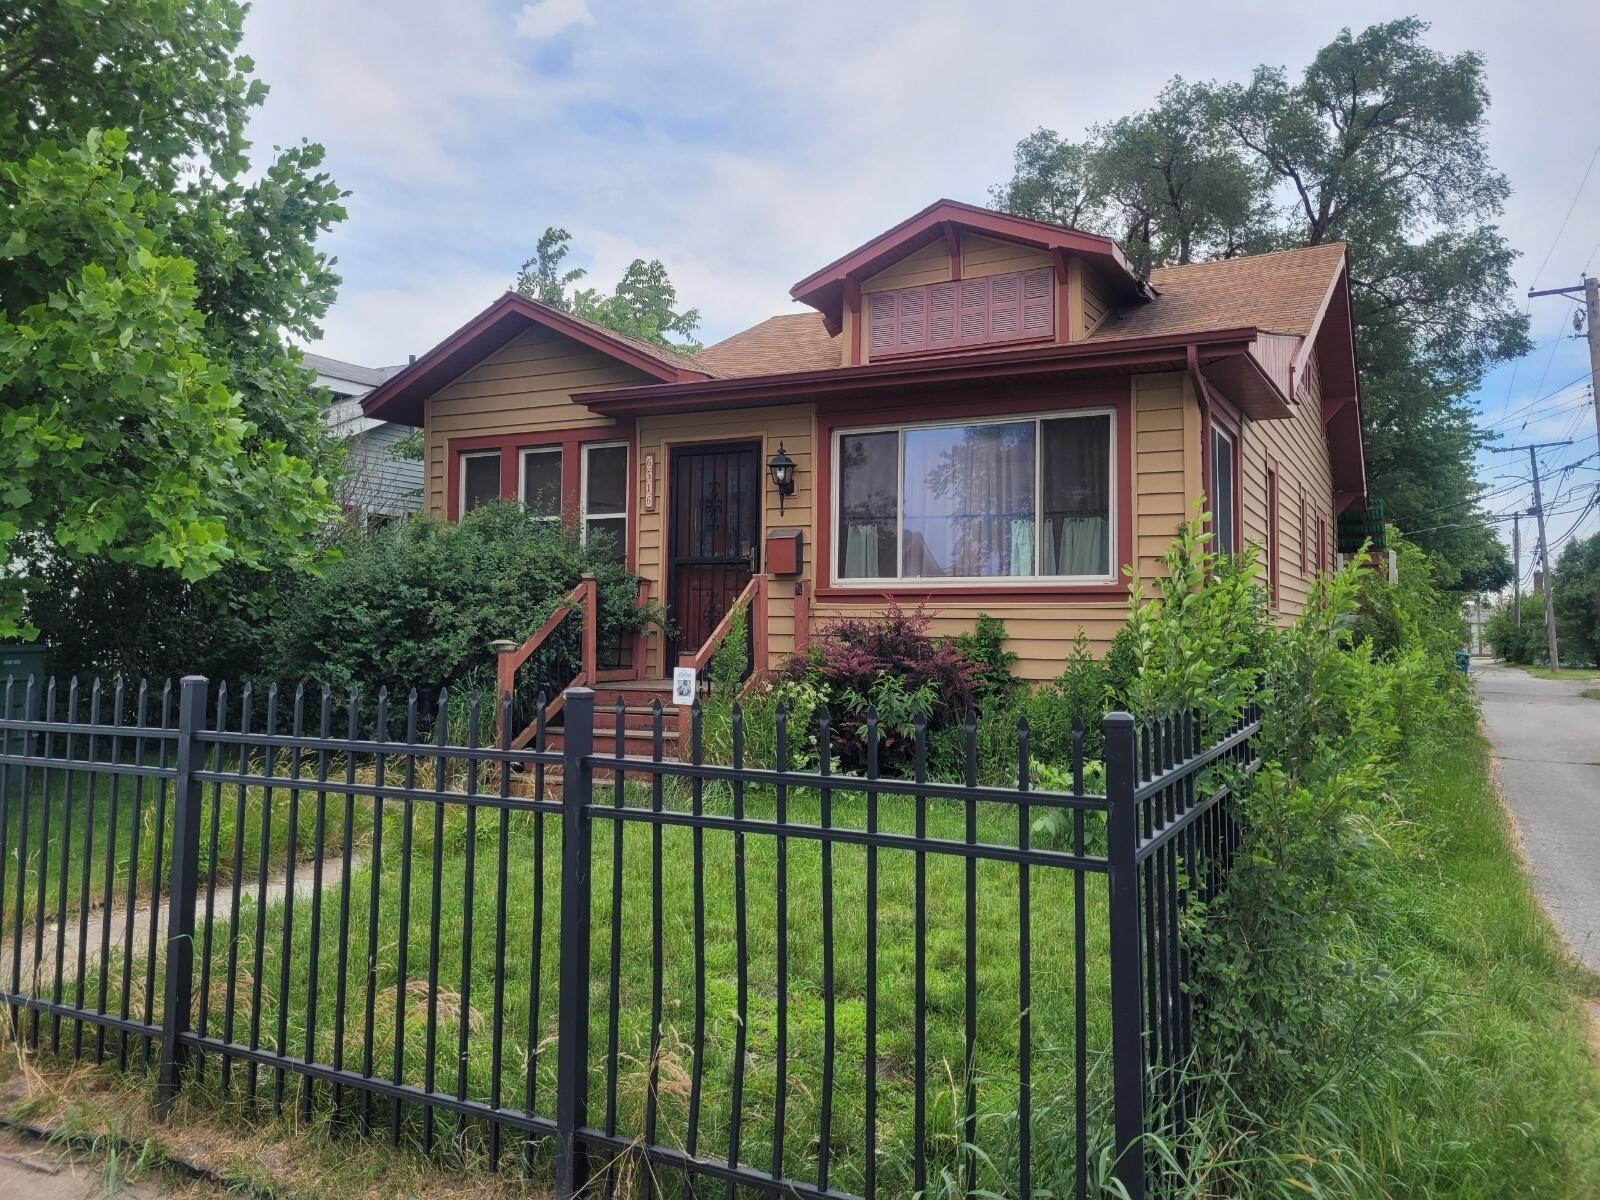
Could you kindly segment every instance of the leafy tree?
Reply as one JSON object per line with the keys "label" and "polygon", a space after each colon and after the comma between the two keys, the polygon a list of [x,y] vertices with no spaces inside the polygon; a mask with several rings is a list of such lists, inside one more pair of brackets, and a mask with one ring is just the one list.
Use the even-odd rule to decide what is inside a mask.
{"label": "leafy tree", "polygon": [[537,242],[534,255],[524,262],[514,283],[514,290],[526,297],[563,310],[570,308],[566,289],[586,276],[586,271],[581,268],[561,270],[569,250],[571,237],[567,230],[551,226],[547,228]]}
{"label": "leafy tree", "polygon": [[245,119],[267,92],[238,48],[245,7],[231,0],[115,0],[95,5],[48,0],[0,11],[0,436],[0,553],[25,567],[0,578],[0,637],[23,632],[24,602],[46,563],[156,571],[191,584],[230,566],[259,569],[309,557],[313,535],[332,512],[329,484],[341,453],[323,429],[320,403],[288,337],[314,338],[338,281],[315,239],[344,216],[339,189],[320,169],[322,149],[309,143],[277,151],[258,178],[247,178]]}
{"label": "leafy tree", "polygon": [[1563,662],[1600,664],[1600,532],[1585,539],[1569,541],[1563,549],[1552,572],[1553,580],[1552,597],[1560,639],[1559,651]]}
{"label": "leafy tree", "polygon": [[1385,500],[1391,517],[1439,560],[1442,584],[1481,589],[1509,567],[1478,507],[1473,455],[1481,440],[1466,399],[1492,364],[1528,350],[1526,318],[1510,302],[1512,252],[1495,225],[1510,186],[1488,161],[1484,132],[1489,98],[1480,54],[1443,54],[1425,45],[1426,22],[1407,18],[1340,34],[1318,52],[1297,81],[1279,67],[1260,66],[1246,83],[1169,83],[1151,109],[1095,128],[1078,144],[1041,129],[1018,144],[1012,181],[992,189],[996,206],[1043,219],[1069,220],[1125,238],[1134,257],[1158,266],[1274,248],[1348,241],[1363,397],[1365,448],[1371,491]]}
{"label": "leafy tree", "polygon": [[610,295],[589,287],[568,293],[568,288],[588,274],[581,268],[562,270],[571,243],[568,231],[549,226],[539,238],[534,255],[523,263],[513,287],[523,295],[623,333],[677,351],[692,354],[701,348],[693,338],[701,320],[697,308],[679,310],[677,293],[661,260],[634,259]]}

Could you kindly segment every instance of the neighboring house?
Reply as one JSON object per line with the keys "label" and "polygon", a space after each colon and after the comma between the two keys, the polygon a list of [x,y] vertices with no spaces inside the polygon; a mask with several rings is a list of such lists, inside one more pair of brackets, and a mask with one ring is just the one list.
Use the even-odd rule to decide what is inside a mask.
{"label": "neighboring house", "polygon": [[[812,311],[772,318],[688,358],[509,293],[363,399],[366,416],[425,429],[427,509],[452,518],[487,499],[519,498],[537,513],[608,531],[677,627],[673,638],[651,637],[636,674],[656,680],[697,649],[758,571],[758,650],[775,666],[829,619],[926,602],[939,634],[967,630],[981,611],[1004,619],[1022,675],[1039,680],[1058,674],[1080,628],[1102,649],[1126,617],[1128,568],[1150,578],[1179,525],[1204,499],[1223,549],[1258,543],[1276,617],[1286,621],[1303,607],[1312,577],[1333,565],[1338,515],[1366,502],[1346,258],[1337,244],[1160,270],[1141,280],[1109,238],[942,200],[802,280],[791,294]],[[795,466],[791,493],[782,496],[770,468],[781,452]]]}
{"label": "neighboring house", "polygon": [[332,432],[347,443],[346,471],[338,486],[339,499],[347,513],[365,518],[391,519],[418,511],[422,502],[422,462],[396,454],[396,444],[410,436],[413,430],[407,425],[375,419],[364,414],[361,401],[372,389],[403,369],[398,366],[370,368],[311,353],[302,353],[303,365],[316,372],[316,384],[332,393],[326,419]]}

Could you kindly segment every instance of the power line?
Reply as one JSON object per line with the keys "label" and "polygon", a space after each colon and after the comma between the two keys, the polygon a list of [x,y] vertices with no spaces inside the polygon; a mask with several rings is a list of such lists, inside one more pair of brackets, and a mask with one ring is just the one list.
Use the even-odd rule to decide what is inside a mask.
{"label": "power line", "polygon": [[1600,159],[1600,145],[1597,145],[1591,157],[1560,225],[1530,285],[1530,290],[1536,287],[1556,248],[1581,195],[1597,159]]}

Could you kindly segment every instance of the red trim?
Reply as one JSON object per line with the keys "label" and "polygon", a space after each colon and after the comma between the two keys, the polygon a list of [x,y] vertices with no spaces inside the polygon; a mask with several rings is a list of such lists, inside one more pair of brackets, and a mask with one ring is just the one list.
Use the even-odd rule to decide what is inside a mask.
{"label": "red trim", "polygon": [[635,431],[631,423],[608,427],[591,427],[586,429],[448,438],[446,442],[446,484],[447,518],[452,521],[460,520],[460,464],[463,453],[492,450],[500,452],[501,500],[517,500],[520,466],[520,450],[558,445],[562,450],[563,520],[574,525],[581,511],[582,446],[625,442],[628,448],[628,479],[626,509],[628,528],[626,563],[630,572],[636,569],[638,521],[638,455]]}
{"label": "red trim", "polygon": [[911,397],[870,410],[823,403],[818,407],[815,457],[814,503],[816,598],[830,602],[879,603],[887,599],[935,602],[940,599],[1007,599],[1101,600],[1126,596],[1121,569],[1133,564],[1133,463],[1131,425],[1131,388],[1064,393],[1056,391],[995,399],[986,398],[939,405],[938,418],[1023,416],[1041,412],[1101,407],[1114,409],[1117,451],[1116,580],[1102,584],[1059,585],[1039,584],[1007,586],[1003,581],[945,586],[909,584],[880,589],[835,585],[832,549],[832,438],[836,429],[923,420],[929,415],[924,397]]}
{"label": "red trim", "polygon": [[1299,511],[1298,528],[1299,550],[1299,567],[1301,578],[1309,578],[1310,555],[1307,543],[1308,525],[1308,501],[1306,489],[1302,486],[1299,491]]}
{"label": "red trim", "polygon": [[959,282],[962,277],[962,263],[961,258],[960,235],[953,223],[945,221],[944,228],[944,233],[949,259],[950,282]]}
{"label": "red trim", "polygon": [[573,401],[603,415],[621,415],[702,411],[733,407],[754,407],[841,394],[863,394],[874,390],[939,387],[1130,369],[1183,369],[1189,347],[1197,347],[1200,361],[1208,364],[1224,357],[1247,356],[1257,330],[1246,327],[1198,334],[1164,335],[1104,342],[1081,341],[1066,345],[1049,342],[1038,346],[918,355],[884,362],[874,361],[850,367],[707,381],[606,389],[574,394]]}
{"label": "red trim", "polygon": [[846,283],[846,293],[853,313],[850,353],[850,365],[859,365],[862,361],[862,335],[865,319],[863,295],[858,281],[852,279]]}
{"label": "red trim", "polygon": [[425,399],[531,325],[546,327],[665,383],[712,378],[708,373],[689,369],[650,354],[632,344],[554,308],[509,291],[413,362],[361,398],[363,412],[367,417],[415,425],[422,424],[421,405]]}
{"label": "red trim", "polygon": [[843,286],[848,279],[864,279],[917,249],[944,236],[945,225],[1046,249],[1061,248],[1096,261],[1112,284],[1131,300],[1150,300],[1156,295],[1155,289],[1139,278],[1112,239],[945,199],[940,200],[806,278],[791,289],[791,296],[821,312],[828,332],[836,336],[841,329]]}
{"label": "red trim", "polygon": [[[1243,547],[1243,528],[1242,463],[1244,455],[1243,422],[1215,392],[1210,392],[1208,409],[1209,417],[1206,443],[1207,459],[1211,458],[1211,431],[1218,428],[1231,439],[1233,446],[1232,464],[1233,530],[1233,545],[1235,554]],[[1208,511],[1212,508],[1213,491],[1212,486],[1213,462],[1206,463],[1204,485]]]}

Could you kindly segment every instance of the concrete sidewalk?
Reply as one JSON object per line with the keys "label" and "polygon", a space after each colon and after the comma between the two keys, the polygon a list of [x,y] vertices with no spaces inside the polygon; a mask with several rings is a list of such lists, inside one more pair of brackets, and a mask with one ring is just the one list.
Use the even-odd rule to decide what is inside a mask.
{"label": "concrete sidewalk", "polygon": [[1505,800],[1517,819],[1536,891],[1571,948],[1590,969],[1600,972],[1600,703],[1581,694],[1594,683],[1543,680],[1511,667],[1485,663],[1472,669]]}

